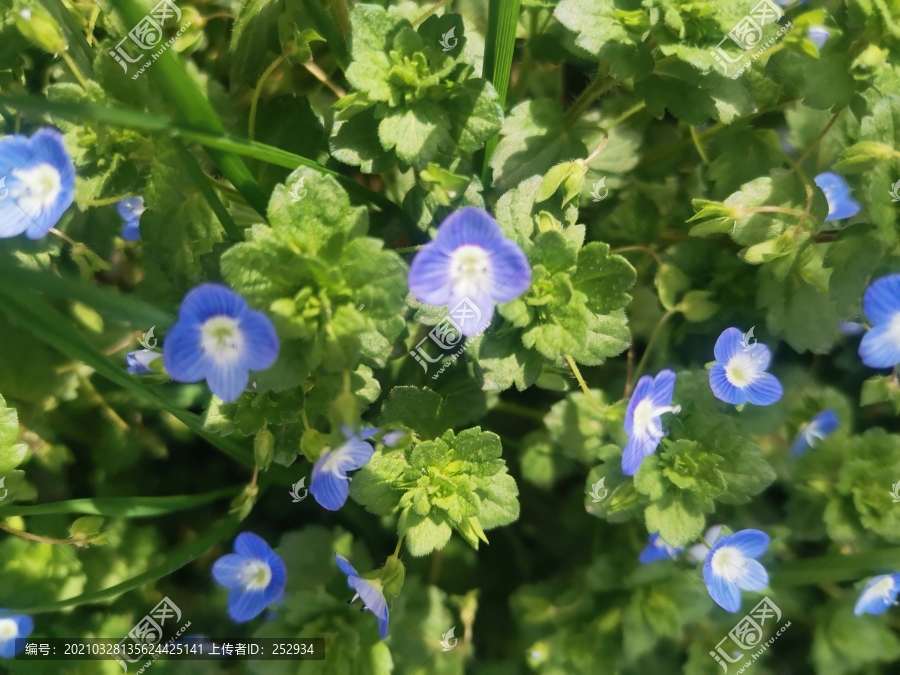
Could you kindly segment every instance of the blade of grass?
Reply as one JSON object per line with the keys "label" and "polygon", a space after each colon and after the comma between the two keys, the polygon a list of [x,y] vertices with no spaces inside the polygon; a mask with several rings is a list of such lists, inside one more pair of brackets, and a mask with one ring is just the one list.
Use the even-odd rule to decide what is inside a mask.
{"label": "blade of grass", "polygon": [[[175,51],[169,48],[155,58],[150,68],[153,77],[160,87],[167,102],[174,106],[178,112],[178,116],[191,126],[215,134],[224,133],[225,129],[205,94],[188,73]],[[212,149],[209,154],[222,172],[253,208],[265,217],[267,205],[267,199],[239,155]],[[138,0],[112,0],[128,25],[137,25],[150,8]]]}
{"label": "blade of grass", "polygon": [[829,555],[783,563],[770,573],[771,585],[801,585],[856,580],[877,572],[892,572],[900,568],[900,546],[847,555],[836,553]]}
{"label": "blade of grass", "polygon": [[[483,76],[490,81],[498,93],[501,106],[505,106],[505,102],[509,84],[521,0],[490,0],[487,32],[483,66]],[[486,186],[489,181],[489,160],[499,140],[499,136],[494,136],[487,143],[481,159],[482,179]]]}
{"label": "blade of grass", "polygon": [[239,242],[244,240],[243,233],[234,222],[212,187],[208,178],[193,156],[178,139],[174,139],[174,144],[178,155],[195,185],[203,195],[213,210],[223,227],[227,236],[230,240]]}
{"label": "blade of grass", "polygon": [[215,545],[233,534],[240,523],[239,514],[234,513],[200,537],[176,549],[168,554],[162,563],[142,574],[106,589],[48,603],[19,608],[6,608],[10,613],[31,615],[57,611],[82,605],[104,603],[124,593],[162,578],[180,569],[200,557]]}
{"label": "blade of grass", "polygon": [[190,509],[227,497],[232,497],[242,490],[245,486],[234,486],[196,495],[186,495],[155,497],[103,498],[93,499],[78,499],[28,506],[13,505],[0,507],[0,519],[15,516],[28,516],[58,514],[73,514],[96,515],[109,517],[138,518],[158,516]]}

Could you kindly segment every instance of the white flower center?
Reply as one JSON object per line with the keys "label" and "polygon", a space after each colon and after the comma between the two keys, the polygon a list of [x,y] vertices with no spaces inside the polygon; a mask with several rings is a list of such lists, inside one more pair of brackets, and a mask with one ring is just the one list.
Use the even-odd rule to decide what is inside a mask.
{"label": "white flower center", "polygon": [[22,183],[15,196],[18,204],[30,217],[35,217],[55,202],[62,189],[61,177],[57,169],[47,163],[43,163],[32,169],[14,171],[13,175]]}
{"label": "white flower center", "polygon": [[734,355],[725,367],[725,372],[727,380],[734,386],[743,389],[759,379],[761,375],[759,365],[753,357],[751,352],[739,352]]}
{"label": "white flower center", "polygon": [[635,408],[633,418],[633,435],[645,435],[648,431],[652,431],[656,433],[660,433],[660,426],[657,419],[664,413],[669,412],[680,412],[680,406],[670,406],[654,407],[651,397],[648,397],[641,400]]}
{"label": "white flower center", "polygon": [[270,584],[272,576],[271,568],[267,563],[260,560],[252,560],[246,564],[241,574],[241,580],[245,590],[255,591],[264,589]]}
{"label": "white flower center", "polygon": [[462,245],[451,254],[450,275],[454,286],[462,285],[464,294],[478,295],[485,289],[489,288],[492,281],[492,271],[488,254],[482,247],[471,245]]}
{"label": "white flower center", "polygon": [[894,579],[890,576],[888,576],[884,579],[883,579],[872,586],[867,592],[870,597],[881,596],[888,600],[890,599],[890,595],[894,586]]}
{"label": "white flower center", "polygon": [[0,619],[0,643],[10,640],[18,636],[18,624],[12,619],[8,618]]}
{"label": "white flower center", "polygon": [[723,546],[714,552],[711,562],[711,569],[715,575],[733,583],[743,575],[743,569],[746,564],[746,559],[739,549],[731,546]]}
{"label": "white flower center", "polygon": [[217,362],[221,364],[233,362],[239,358],[243,350],[244,339],[239,327],[237,320],[231,317],[219,315],[211,318],[204,322],[201,329],[201,346],[204,352]]}
{"label": "white flower center", "polygon": [[889,326],[888,331],[891,341],[896,345],[900,345],[900,312],[896,312],[888,324]]}

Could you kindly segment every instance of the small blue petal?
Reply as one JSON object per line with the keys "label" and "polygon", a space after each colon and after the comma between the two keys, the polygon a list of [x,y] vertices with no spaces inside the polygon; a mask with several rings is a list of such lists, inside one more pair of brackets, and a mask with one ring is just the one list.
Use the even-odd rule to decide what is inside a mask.
{"label": "small blue petal", "polygon": [[849,336],[855,336],[860,335],[866,332],[866,327],[860,323],[841,320],[838,331],[842,334]]}
{"label": "small blue petal", "polygon": [[704,580],[711,597],[717,604],[727,611],[734,613],[740,609],[741,603],[741,595],[740,590],[737,585],[728,581],[727,580],[712,573],[710,564],[711,556],[707,555],[703,571]]}
{"label": "small blue petal", "polygon": [[727,545],[735,547],[747,558],[756,558],[762,555],[768,548],[770,541],[770,537],[765,533],[759,530],[751,529],[747,529],[738,532],[732,535],[727,535],[720,540],[719,545]]}
{"label": "small blue petal", "polygon": [[651,396],[653,392],[653,377],[649,375],[644,375],[638,381],[633,392],[628,404],[624,420],[624,428],[629,437],[634,433],[633,424],[634,412],[638,404],[643,400]]}
{"label": "small blue petal", "polygon": [[819,51],[820,51],[830,36],[830,31],[826,28],[822,26],[810,26],[808,30],[808,39],[814,44]]}
{"label": "small blue petal", "polygon": [[221,585],[229,588],[241,585],[241,574],[245,566],[248,561],[248,557],[238,554],[226,554],[214,562],[212,570],[212,575],[215,581]]}
{"label": "small blue petal", "polygon": [[875,325],[889,324],[900,312],[900,274],[893,274],[878,279],[869,285],[863,296],[863,311],[870,321]]}
{"label": "small blue petal", "polygon": [[743,390],[735,386],[728,381],[724,366],[719,363],[715,363],[710,369],[709,378],[710,386],[715,396],[722,401],[735,405],[741,405],[747,402],[747,397]]}
{"label": "small blue petal", "polygon": [[21,653],[25,647],[16,648],[16,639],[21,639],[26,638],[33,632],[33,621],[31,617],[26,615],[8,615],[5,610],[0,610],[0,620],[12,620],[16,626],[16,633],[7,640],[0,640],[0,658],[14,658],[17,653]]}
{"label": "small blue petal", "polygon": [[746,560],[741,575],[734,581],[740,590],[757,591],[764,589],[768,584],[768,575],[764,567],[757,560]]}
{"label": "small blue petal", "polygon": [[347,577],[348,586],[356,591],[362,600],[365,607],[371,611],[377,618],[379,631],[382,639],[386,639],[388,631],[389,619],[389,610],[385,599],[381,591],[374,586],[370,581],[359,577],[356,571],[346,558],[335,553],[335,559],[340,569]]}
{"label": "small blue petal", "polygon": [[207,366],[206,378],[210,391],[225,402],[234,402],[241,396],[249,381],[249,370],[243,363],[239,362],[224,364],[217,364],[210,361]]}
{"label": "small blue petal", "polygon": [[139,220],[142,213],[146,210],[143,197],[137,196],[135,197],[122,200],[116,203],[116,208],[120,216],[124,221],[135,220]]}
{"label": "small blue petal", "polygon": [[121,232],[121,236],[124,241],[136,241],[140,240],[140,222],[138,219],[125,221]]}
{"label": "small blue petal", "polygon": [[150,364],[161,356],[159,352],[144,350],[138,350],[126,354],[127,371],[133,374],[140,375],[157,374],[157,372],[150,367]]}
{"label": "small blue petal", "polygon": [[849,187],[844,179],[839,175],[833,172],[825,172],[815,177],[814,181],[825,195],[829,209],[826,221],[840,220],[854,216],[861,210],[861,206],[853,200]]}
{"label": "small blue petal", "polygon": [[355,436],[351,437],[337,449],[325,452],[317,461],[313,468],[309,490],[320,505],[329,510],[335,511],[340,509],[346,501],[349,494],[349,472],[361,468],[370,460],[374,451],[373,447],[368,443]]}
{"label": "small blue petal", "polygon": [[358,576],[357,572],[350,562],[344,557],[338,554],[335,554],[335,559],[337,564],[339,568],[345,575],[352,576]]}
{"label": "small blue petal", "polygon": [[382,438],[382,443],[387,446],[392,448],[397,446],[402,439],[407,435],[404,431],[397,430],[395,431],[391,431],[385,434]]}
{"label": "small blue petal", "polygon": [[744,388],[748,401],[753,404],[759,406],[767,406],[776,403],[783,395],[783,389],[778,379],[772,375],[767,373],[764,377],[759,378]]}
{"label": "small blue petal", "polygon": [[639,562],[642,564],[647,564],[665,559],[673,559],[681,552],[682,548],[671,547],[665,544],[661,539],[658,533],[653,533],[650,536],[648,545],[644,548],[639,556]]}
{"label": "small blue petal", "polygon": [[745,348],[744,339],[744,334],[737,328],[731,327],[722,332],[718,338],[714,347],[714,354],[716,362],[725,365],[733,358],[732,357],[740,352]]}
{"label": "small blue petal", "polygon": [[659,372],[654,379],[652,401],[655,408],[667,407],[671,405],[676,379],[676,375],[672,370],[664,369]]}
{"label": "small blue petal", "polygon": [[492,291],[494,300],[499,303],[511,301],[524,293],[531,284],[531,268],[523,251],[515,242],[504,240],[496,246],[491,256],[491,263],[493,270],[494,282]]}
{"label": "small blue petal", "polygon": [[832,409],[828,409],[816,414],[806,427],[798,435],[791,449],[791,454],[800,454],[809,448],[814,446],[816,441],[824,438],[834,432],[839,426],[839,421],[835,411]]}
{"label": "small blue petal", "polygon": [[858,351],[861,359],[866,366],[873,368],[891,368],[900,362],[900,340],[890,324],[875,326],[864,335],[860,343]]}

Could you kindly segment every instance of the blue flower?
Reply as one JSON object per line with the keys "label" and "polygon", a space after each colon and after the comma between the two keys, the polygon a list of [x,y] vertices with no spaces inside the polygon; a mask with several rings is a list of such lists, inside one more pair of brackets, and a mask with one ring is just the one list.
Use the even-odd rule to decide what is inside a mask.
{"label": "blue flower", "polygon": [[798,435],[791,448],[791,454],[801,454],[810,448],[814,448],[817,441],[822,439],[834,432],[839,427],[839,423],[836,413],[833,409],[827,409],[815,415],[812,419]]}
{"label": "blue flower", "polygon": [[863,297],[863,311],[874,326],[862,338],[859,348],[859,354],[864,364],[872,368],[890,368],[900,362],[900,274],[893,274],[879,279],[871,284],[866,290]]}
{"label": "blue flower", "polygon": [[436,306],[446,305],[464,336],[475,336],[490,324],[496,303],[509,302],[528,290],[531,280],[531,270],[525,255],[517,244],[504,238],[499,225],[486,211],[472,207],[466,207],[452,214],[441,223],[435,239],[418,252],[411,265],[409,273],[409,289],[413,296],[421,302]]}
{"label": "blue flower", "polygon": [[628,404],[625,416],[624,427],[629,439],[623,453],[621,465],[623,473],[628,476],[635,475],[644,458],[654,453],[665,434],[662,429],[661,414],[669,412],[676,413],[680,411],[680,406],[670,406],[676,377],[673,371],[667,369],[659,372],[655,378],[646,375],[640,378]]}
{"label": "blue flower", "polygon": [[658,533],[652,533],[649,538],[649,543],[642,551],[639,556],[639,562],[642,564],[649,564],[660,560],[669,558],[674,559],[683,549],[679,547],[673,547],[665,543],[660,537]]}
{"label": "blue flower", "polygon": [[718,539],[724,526],[719,524],[709,527],[703,537],[705,542],[692,546],[687,550],[686,557],[695,564],[700,564],[704,562],[710,549],[706,545],[713,546]]}
{"label": "blue flower", "polygon": [[703,571],[704,579],[711,597],[716,603],[729,612],[738,612],[741,604],[741,590],[756,591],[764,589],[768,584],[768,575],[764,567],[755,559],[764,553],[768,547],[770,539],[766,534],[758,530],[746,529],[731,535],[725,535],[714,544],[706,556]]}
{"label": "blue flower", "polygon": [[139,196],[122,200],[117,203],[116,208],[124,223],[121,235],[125,241],[135,241],[140,239],[140,230],[139,228],[141,215],[146,209],[143,198]]}
{"label": "blue flower", "polygon": [[264,370],[275,364],[279,351],[278,336],[271,321],[264,313],[250,309],[242,297],[223,285],[206,283],[190,291],[180,306],[178,321],[165,338],[163,353],[165,370],[174,381],[189,383],[206,379],[213,393],[226,402],[234,402],[245,389],[249,380],[249,370]]}
{"label": "blue flower", "polygon": [[234,541],[234,553],[223,556],[214,563],[211,574],[217,583],[231,589],[228,600],[228,612],[233,620],[240,623],[248,621],[259,615],[270,605],[280,599],[286,586],[287,574],[284,562],[261,537],[249,532],[243,532]]}
{"label": "blue flower", "polygon": [[154,370],[150,367],[151,363],[161,356],[159,352],[144,350],[142,349],[126,354],[127,372],[138,375],[145,375],[158,374],[158,371]]}
{"label": "blue flower", "polygon": [[849,218],[855,215],[861,210],[861,206],[853,199],[848,185],[840,175],[832,172],[825,172],[815,177],[814,182],[824,192],[828,205],[828,214],[824,221],[831,221]]}
{"label": "blue flower", "polygon": [[18,638],[25,638],[29,636],[33,629],[33,621],[30,616],[24,615],[6,616],[3,614],[4,610],[0,610],[0,658],[13,658],[16,653],[20,653],[22,649],[17,650],[15,640]]}
{"label": "blue flower", "polygon": [[900,574],[888,574],[874,577],[867,582],[854,608],[854,614],[858,616],[866,613],[876,615],[884,612],[896,603],[897,596],[900,591]]}
{"label": "blue flower", "polygon": [[393,448],[397,446],[408,434],[404,431],[400,430],[386,432],[382,438],[382,442],[385,446]]}
{"label": "blue flower", "polygon": [[10,238],[24,232],[29,239],[37,239],[46,235],[57,223],[74,200],[75,170],[72,161],[63,144],[60,132],[51,128],[43,128],[29,138],[23,135],[12,135],[0,139],[0,238]]}
{"label": "blue flower", "polygon": [[711,388],[715,396],[721,400],[736,405],[741,405],[749,402],[755,405],[766,406],[777,402],[783,394],[783,389],[777,378],[765,372],[770,363],[771,355],[767,347],[755,341],[751,343],[738,329],[733,327],[725,330],[718,338],[714,350],[716,361],[711,368],[709,378]]}
{"label": "blue flower", "polygon": [[365,441],[377,433],[379,429],[366,429],[354,434],[350,428],[343,426],[342,431],[346,441],[336,449],[325,452],[316,462],[313,468],[309,490],[320,505],[331,511],[339,510],[347,500],[349,489],[348,472],[361,468],[371,459],[374,451],[372,446]]}
{"label": "blue flower", "polygon": [[340,569],[347,577],[348,586],[356,592],[349,602],[350,605],[358,598],[362,599],[363,609],[371,611],[378,618],[378,627],[382,641],[387,637],[389,621],[389,611],[386,600],[381,590],[381,584],[379,580],[371,580],[360,577],[348,560],[342,556],[335,554],[336,561]]}
{"label": "blue flower", "polygon": [[814,25],[809,27],[808,32],[808,38],[815,46],[820,51],[830,36],[830,31],[826,28],[822,26],[818,26]]}

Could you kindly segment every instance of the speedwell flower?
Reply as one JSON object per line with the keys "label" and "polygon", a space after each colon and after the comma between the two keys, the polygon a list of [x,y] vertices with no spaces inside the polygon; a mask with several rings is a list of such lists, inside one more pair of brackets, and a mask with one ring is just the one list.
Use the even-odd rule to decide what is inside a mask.
{"label": "speedwell flower", "polygon": [[149,366],[151,363],[161,356],[160,352],[150,351],[144,349],[131,352],[126,355],[127,371],[133,374],[142,375],[159,374]]}
{"label": "speedwell flower", "polygon": [[23,649],[16,650],[16,638],[27,638],[31,633],[33,629],[33,619],[29,616],[25,615],[3,616],[4,610],[0,610],[0,658],[14,658],[15,654]]}
{"label": "speedwell flower", "polygon": [[729,612],[738,612],[741,604],[741,590],[756,591],[764,589],[768,584],[768,575],[764,567],[755,559],[764,553],[768,547],[770,538],[760,530],[746,529],[731,535],[725,535],[714,544],[706,556],[703,571],[704,579],[711,597],[719,605]]}
{"label": "speedwell flower", "polygon": [[900,574],[888,574],[874,577],[867,582],[854,608],[854,614],[858,616],[865,613],[877,615],[884,612],[896,603],[897,596],[900,591]]}
{"label": "speedwell flower", "polygon": [[126,241],[135,241],[140,239],[140,230],[139,228],[141,215],[146,209],[143,198],[139,196],[119,201],[116,206],[118,212],[124,222],[121,234],[122,238]]}
{"label": "speedwell flower", "polygon": [[180,306],[178,321],[166,336],[163,348],[164,368],[174,381],[189,383],[206,379],[213,393],[226,402],[234,402],[247,386],[250,370],[258,371],[267,369],[277,360],[279,349],[278,337],[272,322],[264,313],[250,309],[242,297],[224,285],[207,283],[192,289]]}
{"label": "speedwell flower", "polygon": [[839,175],[833,172],[825,172],[814,177],[814,182],[824,192],[828,205],[828,214],[824,221],[831,221],[849,218],[855,215],[861,210],[861,206],[853,199],[849,187],[844,179]]}
{"label": "speedwell flower", "polygon": [[831,409],[827,409],[815,415],[812,419],[803,429],[798,435],[791,447],[791,454],[802,454],[807,450],[815,447],[817,441],[823,439],[835,431],[839,426],[839,422],[835,410]]}
{"label": "speedwell flower", "polygon": [[347,577],[348,586],[356,592],[348,604],[352,604],[357,598],[361,598],[363,603],[363,609],[371,611],[378,619],[378,628],[382,639],[387,638],[389,622],[389,611],[386,600],[382,592],[380,580],[371,580],[360,577],[348,560],[342,556],[335,554],[336,561],[340,569]]}
{"label": "speedwell flower", "polygon": [[286,586],[287,574],[284,562],[261,537],[249,532],[243,532],[234,541],[234,553],[219,558],[213,565],[212,574],[216,582],[231,589],[228,600],[228,612],[233,620],[240,623],[253,619],[281,597]]}
{"label": "speedwell flower", "polygon": [[486,211],[472,207],[466,207],[452,214],[441,223],[434,240],[422,248],[412,262],[408,276],[410,293],[419,301],[434,306],[446,305],[464,336],[474,336],[490,324],[496,303],[509,302],[528,290],[531,280],[531,270],[524,252],[515,242],[505,239],[497,222]]}
{"label": "speedwell flower", "polygon": [[648,545],[642,551],[639,556],[639,562],[642,564],[647,564],[668,558],[674,559],[683,549],[679,547],[673,547],[665,543],[660,537],[658,533],[652,533],[649,537]]}
{"label": "speedwell flower", "polygon": [[344,443],[336,449],[325,452],[316,462],[313,468],[309,490],[320,505],[331,511],[339,510],[347,500],[349,489],[348,473],[365,465],[372,457],[374,448],[365,441],[380,431],[376,428],[362,430],[355,434],[349,427],[342,427],[341,431],[346,439]]}
{"label": "speedwell flower", "polygon": [[12,135],[0,139],[0,239],[16,236],[24,232],[29,239],[39,239],[52,229],[74,200],[75,170],[72,161],[63,144],[60,132],[51,128],[43,128],[29,138],[23,135]]}
{"label": "speedwell flower", "polygon": [[755,405],[765,406],[773,404],[781,398],[783,391],[781,384],[774,376],[765,372],[769,365],[771,358],[770,350],[764,345],[754,341],[750,343],[738,329],[733,327],[725,330],[718,338],[714,348],[715,362],[711,368],[709,378],[711,388],[715,396],[721,400],[736,405],[741,405],[749,402]]}
{"label": "speedwell flower", "polygon": [[826,27],[814,25],[809,27],[807,35],[808,39],[815,45],[818,50],[821,50],[825,43],[830,38],[830,32]]}
{"label": "speedwell flower", "polygon": [[640,378],[628,404],[625,416],[624,425],[629,440],[624,450],[621,463],[623,474],[630,476],[635,474],[644,458],[654,453],[665,434],[662,429],[661,415],[668,412],[676,413],[680,411],[680,406],[670,406],[676,377],[673,371],[667,369],[659,372],[655,378],[647,375]]}
{"label": "speedwell flower", "polygon": [[859,354],[864,364],[873,368],[890,368],[900,362],[900,274],[893,274],[879,279],[871,284],[866,290],[863,297],[863,311],[874,326],[862,338],[859,348]]}

